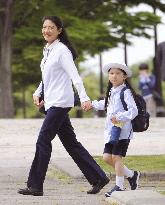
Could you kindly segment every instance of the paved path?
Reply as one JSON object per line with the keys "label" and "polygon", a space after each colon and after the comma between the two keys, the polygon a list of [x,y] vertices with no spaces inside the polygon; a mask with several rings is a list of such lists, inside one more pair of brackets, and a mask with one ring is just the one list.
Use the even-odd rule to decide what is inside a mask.
{"label": "paved path", "polygon": [[[49,172],[45,184],[45,197],[40,197],[22,196],[17,194],[17,189],[23,186],[28,174],[29,168],[35,152],[35,144],[40,127],[43,120],[41,119],[13,120],[6,120],[0,119],[0,194],[0,204],[6,205],[25,204],[29,205],[33,204],[72,205],[87,204],[94,205],[102,205],[106,204],[104,196],[104,189],[99,195],[90,196],[85,193],[90,187],[84,180],[74,179],[66,179],[65,175],[61,177],[58,173],[53,174],[55,165],[58,166],[63,165],[65,171],[73,174],[75,178],[80,176],[81,174],[68,155],[62,146],[57,136],[53,143],[53,149]],[[150,129],[146,132],[136,134],[129,148],[128,154],[132,155],[151,154],[165,154],[165,142],[164,138],[165,128],[165,118],[156,118],[151,120],[151,124]],[[101,155],[104,146],[103,139],[104,119],[97,118],[93,119],[71,119],[78,139],[88,150],[93,155]]]}

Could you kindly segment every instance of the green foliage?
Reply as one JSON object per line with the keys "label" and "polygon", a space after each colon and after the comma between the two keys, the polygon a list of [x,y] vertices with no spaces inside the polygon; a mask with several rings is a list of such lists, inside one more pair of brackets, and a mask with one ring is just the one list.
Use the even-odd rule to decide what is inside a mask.
{"label": "green foliage", "polygon": [[[81,0],[77,1],[73,0],[34,0],[24,1],[14,0],[13,19],[13,56],[12,61],[13,87],[16,105],[16,109],[19,109],[17,105],[18,101],[21,101],[21,93],[23,88],[28,94],[28,89],[36,87],[40,83],[41,76],[39,64],[42,57],[42,48],[44,44],[41,33],[41,28],[42,24],[41,20],[44,15],[56,15],[62,18],[70,38],[77,50],[80,57],[78,61],[84,60],[86,54],[95,55],[111,48],[116,47],[118,43],[123,42],[127,44],[131,44],[131,36],[143,36],[149,38],[150,36],[146,31],[146,29],[151,28],[160,22],[160,18],[149,12],[130,12],[130,8],[144,2],[139,0],[134,1],[128,0],[124,1],[118,0],[114,1],[106,0],[91,0],[90,2],[87,0]],[[89,73],[84,79],[85,86],[90,97],[96,99],[99,97],[99,78],[93,73]],[[164,5],[159,1],[146,1],[145,3],[155,8],[164,9]],[[29,95],[27,95],[25,100],[30,103],[23,103],[27,108],[32,107],[29,100]],[[104,86],[106,90],[106,81]],[[127,38],[125,38],[125,34],[127,34]]]}
{"label": "green foliage", "polygon": [[98,98],[100,93],[99,92],[99,79],[97,74],[93,72],[91,72],[83,79],[84,85],[86,88],[86,90],[88,94],[91,99],[96,99]]}
{"label": "green foliage", "polygon": [[19,92],[14,92],[15,110],[15,117],[18,118],[40,118],[44,116],[38,111],[38,109],[33,103],[32,95],[35,89],[35,87],[33,86],[27,86],[25,90],[21,89],[19,89]]}

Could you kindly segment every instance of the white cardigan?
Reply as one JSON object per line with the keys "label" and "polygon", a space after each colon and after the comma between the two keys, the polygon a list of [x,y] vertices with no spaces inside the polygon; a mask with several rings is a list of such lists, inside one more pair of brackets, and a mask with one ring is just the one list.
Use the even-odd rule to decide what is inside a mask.
{"label": "white cardigan", "polygon": [[[110,101],[107,108],[107,115],[105,124],[104,137],[105,143],[107,143],[110,141],[111,131],[113,125],[111,121],[112,116],[116,116],[116,119],[124,123],[124,125],[122,128],[119,140],[124,139],[131,139],[133,136],[132,125],[131,120],[135,118],[137,116],[138,112],[138,110],[135,102],[132,95],[131,91],[128,89],[127,88],[124,92],[124,99],[127,105],[128,111],[125,111],[123,107],[122,103],[120,99],[120,93],[125,84],[122,84],[116,88],[112,88],[111,90],[111,94]],[[105,100],[99,100],[101,101],[94,100],[92,103],[94,109],[97,110],[104,110],[104,108]]]}
{"label": "white cardigan", "polygon": [[[74,95],[72,87],[72,81],[75,86],[78,92],[80,99],[81,103],[89,100],[89,98],[86,93],[83,84],[82,80],[79,75],[71,54],[70,50],[62,43],[57,39],[50,46],[46,47],[43,52],[44,56],[42,60],[40,65],[42,73],[42,77],[44,85],[44,94],[45,108],[46,110],[53,106],[60,107],[73,107],[74,105]],[[39,86],[33,95],[41,97],[40,96],[40,95],[42,88],[42,81]],[[49,53],[47,57],[47,51],[49,48]]]}

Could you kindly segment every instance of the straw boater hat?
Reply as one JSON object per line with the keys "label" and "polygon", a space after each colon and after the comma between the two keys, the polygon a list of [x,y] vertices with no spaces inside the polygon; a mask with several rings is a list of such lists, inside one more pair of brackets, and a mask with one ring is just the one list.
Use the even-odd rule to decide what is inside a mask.
{"label": "straw boater hat", "polygon": [[132,76],[132,71],[127,67],[125,63],[110,63],[106,65],[103,67],[103,72],[107,73],[107,71],[108,73],[111,68],[118,68],[124,71],[125,71],[125,72],[129,78],[130,77]]}

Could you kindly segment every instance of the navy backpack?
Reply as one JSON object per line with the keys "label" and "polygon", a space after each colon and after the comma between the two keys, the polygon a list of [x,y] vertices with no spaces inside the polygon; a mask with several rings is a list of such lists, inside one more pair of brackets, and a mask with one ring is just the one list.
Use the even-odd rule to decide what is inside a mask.
{"label": "navy backpack", "polygon": [[[131,121],[132,123],[133,131],[136,132],[142,132],[147,130],[149,126],[149,120],[150,116],[148,112],[146,110],[146,103],[142,96],[138,94],[136,94],[132,97],[134,97],[135,102],[138,109],[138,115]],[[127,107],[127,105],[124,99],[124,91],[130,88],[125,87],[121,90],[120,97],[121,101],[124,108],[124,110],[128,110]]]}

